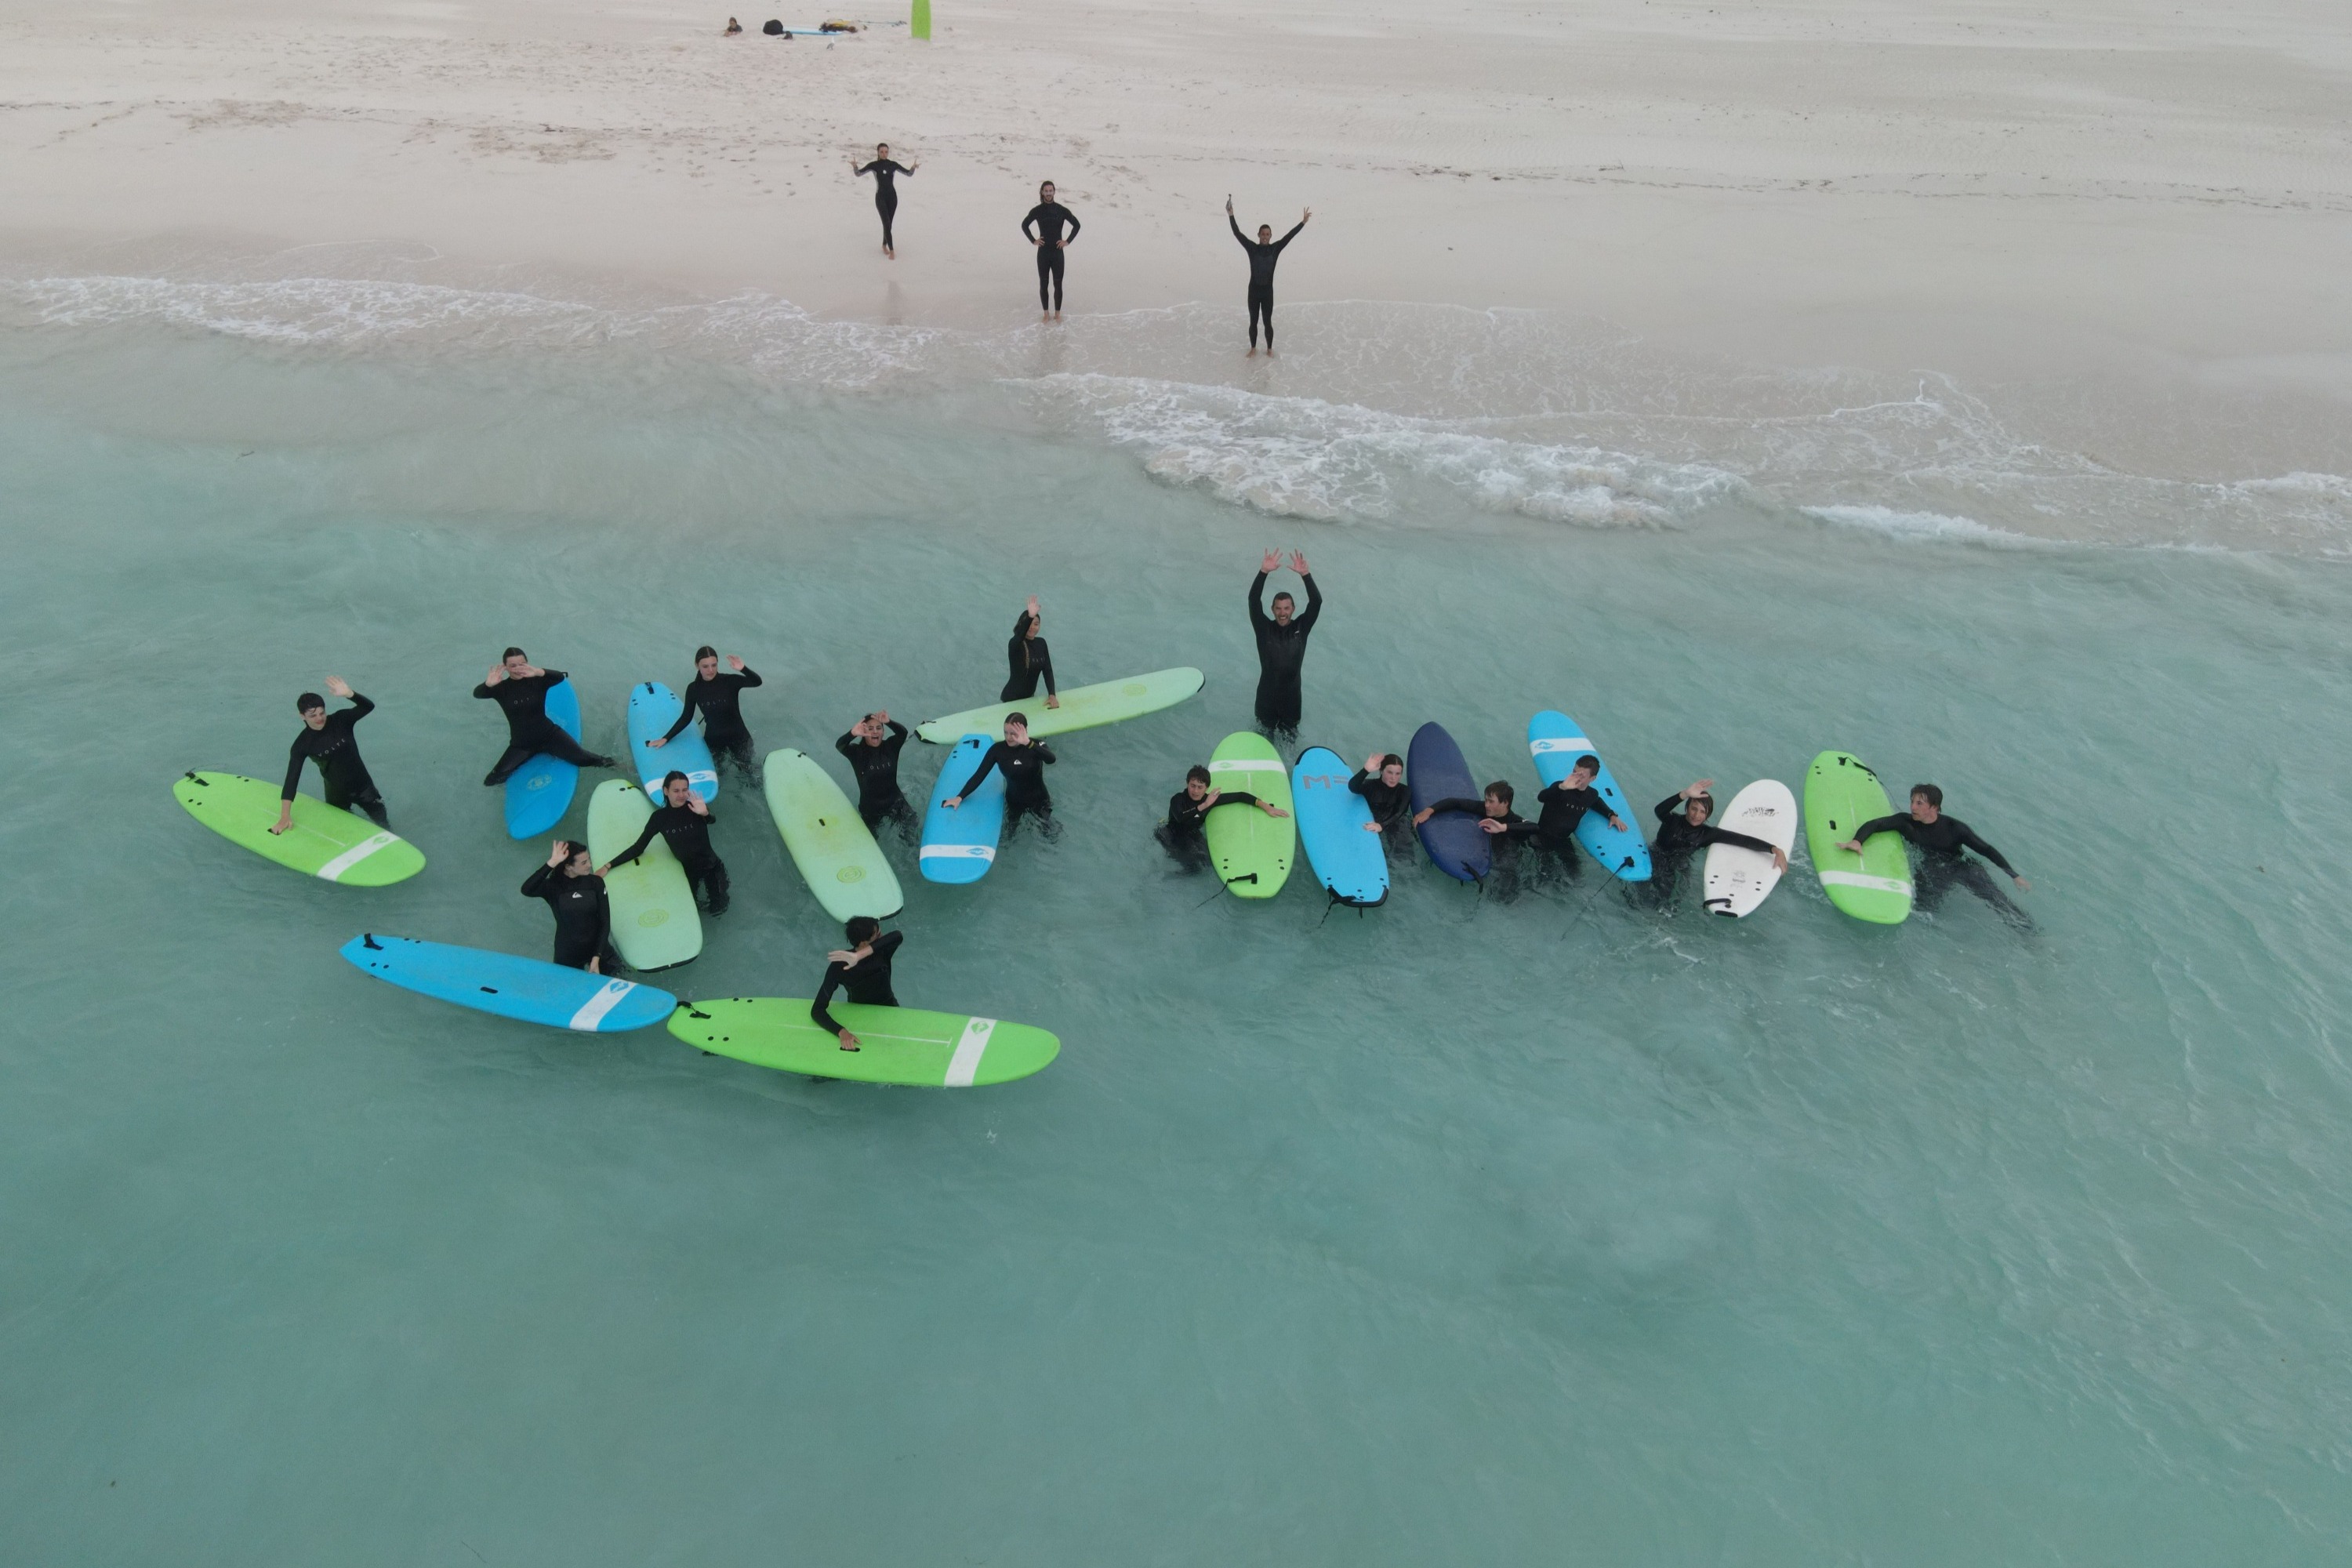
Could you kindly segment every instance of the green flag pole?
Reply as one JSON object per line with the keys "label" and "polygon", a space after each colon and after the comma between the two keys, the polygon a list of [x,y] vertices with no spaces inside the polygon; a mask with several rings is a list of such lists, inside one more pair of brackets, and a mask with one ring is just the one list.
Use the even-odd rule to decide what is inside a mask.
{"label": "green flag pole", "polygon": [[931,16],[929,0],[912,0],[910,32],[913,38],[926,40],[931,37]]}

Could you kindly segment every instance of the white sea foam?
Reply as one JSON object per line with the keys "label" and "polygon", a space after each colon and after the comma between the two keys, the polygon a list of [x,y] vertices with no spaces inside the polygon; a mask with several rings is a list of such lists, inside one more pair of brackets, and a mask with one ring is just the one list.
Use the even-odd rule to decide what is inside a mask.
{"label": "white sea foam", "polygon": [[1833,505],[1800,508],[1803,513],[1838,525],[1866,530],[1901,539],[1959,540],[2015,546],[2044,545],[2050,542],[2000,529],[1990,528],[1969,518],[1932,512],[1903,511],[1876,505]]}

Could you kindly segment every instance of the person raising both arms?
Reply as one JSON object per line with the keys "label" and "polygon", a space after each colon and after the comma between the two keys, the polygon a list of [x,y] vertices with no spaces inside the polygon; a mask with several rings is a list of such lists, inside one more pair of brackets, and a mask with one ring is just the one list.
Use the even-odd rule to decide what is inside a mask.
{"label": "person raising both arms", "polygon": [[531,666],[521,648],[509,647],[472,696],[498,702],[509,724],[509,744],[483,782],[487,786],[499,785],[537,754],[547,754],[583,767],[617,768],[614,758],[589,752],[544,713],[547,690],[568,678],[565,672]]}
{"label": "person raising both arms", "polygon": [[897,773],[900,754],[910,731],[906,726],[890,719],[887,711],[878,710],[865,716],[835,742],[837,751],[848,763],[859,784],[859,815],[869,831],[877,830],[884,821],[896,821],[903,833],[914,831],[919,822],[898,783]]}
{"label": "person raising both arms", "polygon": [[1249,316],[1250,357],[1256,355],[1259,327],[1263,321],[1267,354],[1274,353],[1274,331],[1272,323],[1274,274],[1280,253],[1300,232],[1311,217],[1311,207],[1303,211],[1300,221],[1278,241],[1272,238],[1271,225],[1259,225],[1255,242],[1244,236],[1234,216],[1233,199],[1229,194],[1225,207],[1233,235],[1249,255],[1250,275],[1246,300]]}
{"label": "person raising both arms", "polygon": [[2003,921],[2021,931],[2032,929],[2032,919],[1992,882],[1981,865],[1965,858],[1962,851],[1971,849],[2007,874],[2021,891],[2031,891],[2031,884],[2012,868],[2003,855],[1958,819],[1942,815],[1943,792],[1934,784],[1912,785],[1908,816],[1888,816],[1864,824],[1839,847],[1861,853],[1864,842],[1880,832],[1894,832],[1922,850],[1916,883],[1916,907],[1933,913],[1954,885],[1963,887],[1993,907]]}
{"label": "person raising both arms", "polygon": [[845,923],[845,935],[851,947],[828,953],[828,966],[811,1008],[812,1022],[837,1037],[842,1050],[856,1052],[861,1048],[860,1037],[835,1019],[827,1005],[837,991],[845,993],[848,1002],[867,1006],[898,1006],[892,986],[891,966],[894,955],[903,941],[903,932],[883,932],[876,918],[857,915]]}
{"label": "person raising both arms", "polygon": [[1717,804],[1709,792],[1713,780],[1702,779],[1660,802],[1653,810],[1660,826],[1652,845],[1653,875],[1645,886],[1648,901],[1661,908],[1672,901],[1679,890],[1679,882],[1698,850],[1718,843],[1768,853],[1779,871],[1787,870],[1787,854],[1780,847],[1751,836],[1715,826],[1708,822]]}
{"label": "person raising both arms", "polygon": [[[1039,202],[1024,218],[1021,227],[1035,247],[1042,320],[1058,320],[1062,312],[1065,249],[1076,237],[1081,226],[1078,218],[1055,199],[1055,185],[1049,180],[1039,187]],[[1048,299],[1049,280],[1051,291],[1050,304]]]}
{"label": "person raising both arms", "polygon": [[1042,616],[1037,595],[1030,595],[1007,646],[1009,678],[1000,694],[999,701],[1026,700],[1034,697],[1041,678],[1047,690],[1046,708],[1060,708],[1049,647],[1041,635]]}
{"label": "person raising both arms", "polygon": [[701,900],[704,910],[714,917],[725,913],[730,901],[728,873],[710,844],[708,829],[716,820],[705,801],[693,792],[684,772],[671,770],[663,780],[663,804],[652,811],[638,838],[627,848],[594,870],[600,878],[639,858],[658,833],[684,868],[689,888]]}
{"label": "person raising both arms", "polygon": [[665,734],[646,743],[657,750],[680,734],[700,710],[704,737],[713,757],[714,770],[720,760],[731,760],[740,773],[756,785],[761,782],[751,737],[740,713],[740,692],[764,684],[739,656],[726,656],[731,673],[719,672],[719,657],[708,644],[696,650],[696,678],[686,687],[679,716]]}
{"label": "person raising both arms", "polygon": [[1211,862],[1204,830],[1206,816],[1216,806],[1227,805],[1255,805],[1270,817],[1286,817],[1290,813],[1245,791],[1216,789],[1209,768],[1197,764],[1189,768],[1184,789],[1171,798],[1166,820],[1156,837],[1189,875],[1205,869]]}
{"label": "person raising both arms", "polygon": [[1050,842],[1059,837],[1059,825],[1052,820],[1052,800],[1044,781],[1043,768],[1057,761],[1050,747],[1030,739],[1025,714],[1014,713],[1005,718],[1003,740],[990,747],[978,767],[958,792],[942,803],[947,810],[958,809],[965,797],[981,785],[992,769],[1000,771],[1005,782],[1005,816],[999,839],[1008,843],[1024,816],[1035,816],[1041,836]]}
{"label": "person raising both arms", "polygon": [[545,865],[535,869],[520,889],[522,896],[546,900],[553,913],[556,924],[552,963],[604,975],[617,974],[620,963],[611,943],[611,921],[606,889],[585,844],[556,840]]}
{"label": "person raising both arms", "polygon": [[1365,799],[1371,815],[1371,821],[1364,826],[1365,830],[1382,834],[1383,849],[1392,856],[1410,853],[1411,842],[1406,831],[1412,824],[1409,788],[1403,782],[1403,757],[1394,753],[1375,753],[1349,784],[1350,791]]}
{"label": "person raising both arms", "polygon": [[1293,552],[1289,563],[1301,578],[1309,597],[1304,615],[1297,613],[1296,601],[1287,591],[1276,594],[1270,618],[1264,606],[1264,591],[1268,575],[1282,565],[1280,552],[1268,550],[1251,588],[1247,604],[1261,664],[1255,710],[1259,726],[1270,734],[1294,738],[1301,718],[1303,700],[1300,672],[1308,636],[1319,616],[1322,598],[1303,552]]}
{"label": "person raising both arms", "polygon": [[291,826],[293,803],[305,760],[315,762],[320,771],[325,800],[330,806],[362,811],[381,827],[389,830],[387,809],[358,751],[352,727],[375,709],[373,701],[357,693],[339,677],[329,676],[325,684],[335,697],[349,700],[353,706],[331,716],[319,694],[305,691],[298,697],[298,710],[304,726],[289,747],[289,761],[282,792],[280,816],[268,831],[282,835]]}
{"label": "person raising both arms", "polygon": [[887,142],[877,145],[873,161],[860,168],[853,156],[850,160],[854,178],[872,173],[877,180],[875,203],[882,226],[882,250],[886,258],[896,259],[892,230],[898,202],[894,182],[895,176],[902,174],[911,176],[919,163],[901,165],[891,159]]}

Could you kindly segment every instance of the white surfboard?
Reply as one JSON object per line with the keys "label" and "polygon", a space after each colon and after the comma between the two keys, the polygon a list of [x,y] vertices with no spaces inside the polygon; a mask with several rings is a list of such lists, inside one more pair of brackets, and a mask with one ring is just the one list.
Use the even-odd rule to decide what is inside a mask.
{"label": "white surfboard", "polygon": [[[1781,878],[1770,854],[1737,846],[1717,843],[1707,847],[1704,871],[1704,907],[1711,913],[1741,918],[1755,911]],[[1774,844],[1785,853],[1792,849],[1800,826],[1798,805],[1790,790],[1783,784],[1769,779],[1755,781],[1738,792],[1713,825]]]}

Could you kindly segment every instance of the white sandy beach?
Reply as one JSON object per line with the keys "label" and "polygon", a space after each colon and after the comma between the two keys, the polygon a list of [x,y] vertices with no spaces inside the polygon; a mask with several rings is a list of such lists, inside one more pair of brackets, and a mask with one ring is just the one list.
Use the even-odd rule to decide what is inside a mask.
{"label": "white sandy beach", "polygon": [[[1221,212],[1230,190],[1246,225],[1318,216],[1283,262],[1278,297],[1539,307],[1606,321],[1664,346],[1770,366],[1945,372],[2005,397],[2016,419],[2117,465],[2192,477],[2352,469],[2352,296],[2341,280],[2352,243],[2352,35],[2327,0],[2189,9],[2143,0],[2065,7],[1965,3],[1537,5],[1485,0],[1432,14],[1391,0],[1259,7],[1216,0],[1088,5],[940,0],[936,38],[919,44],[890,13],[857,12],[875,30],[838,41],[719,36],[727,13],[705,6],[202,0],[184,5],[18,0],[0,25],[0,265],[26,273],[350,270],[383,255],[445,281],[715,296],[756,289],[833,316],[965,325],[1033,319],[1034,271],[1015,225],[1047,176],[1087,226],[1068,261],[1073,313],[1231,300],[1238,343],[1243,268]],[[846,163],[882,138],[921,172],[903,187],[898,261],[881,258],[869,191]]]}

